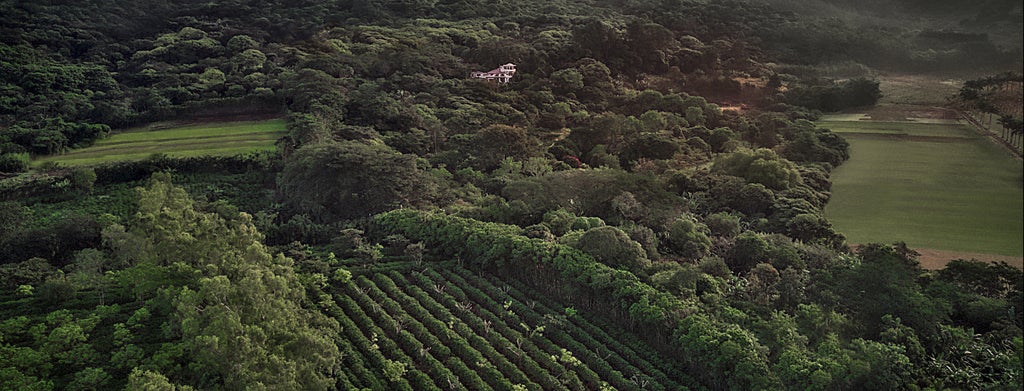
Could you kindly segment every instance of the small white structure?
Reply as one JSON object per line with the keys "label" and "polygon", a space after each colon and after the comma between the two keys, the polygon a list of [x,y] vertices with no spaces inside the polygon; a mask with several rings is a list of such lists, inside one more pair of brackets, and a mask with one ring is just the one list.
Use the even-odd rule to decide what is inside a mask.
{"label": "small white structure", "polygon": [[516,66],[511,63],[507,63],[493,70],[486,72],[473,72],[471,75],[472,78],[478,78],[491,81],[496,81],[500,83],[505,83],[509,82],[516,72]]}

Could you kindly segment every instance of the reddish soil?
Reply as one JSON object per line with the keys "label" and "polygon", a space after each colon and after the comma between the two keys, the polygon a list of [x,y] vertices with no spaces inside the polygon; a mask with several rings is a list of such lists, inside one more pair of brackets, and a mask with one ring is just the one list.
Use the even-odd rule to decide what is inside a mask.
{"label": "reddish soil", "polygon": [[1001,261],[1018,268],[1024,268],[1024,257],[1018,257],[999,255],[984,254],[928,249],[914,249],[921,254],[918,258],[921,267],[928,270],[935,270],[943,268],[949,261],[959,259],[969,260],[974,259],[987,262],[997,262]]}
{"label": "reddish soil", "polygon": [[956,111],[940,107],[934,107],[900,104],[886,104],[876,106],[869,109],[866,113],[870,118],[870,120],[879,121],[905,121],[911,118],[920,118],[935,119],[954,120],[958,118]]}
{"label": "reddish soil", "polygon": [[[1020,257],[966,252],[931,249],[914,248],[912,249],[920,254],[917,259],[922,268],[928,270],[936,270],[944,268],[947,263],[953,260],[961,259],[966,260],[975,260],[992,263],[999,262],[1004,262],[1012,266],[1019,268],[1024,269],[1024,257]],[[855,251],[859,248],[859,244],[851,244],[850,248]]]}

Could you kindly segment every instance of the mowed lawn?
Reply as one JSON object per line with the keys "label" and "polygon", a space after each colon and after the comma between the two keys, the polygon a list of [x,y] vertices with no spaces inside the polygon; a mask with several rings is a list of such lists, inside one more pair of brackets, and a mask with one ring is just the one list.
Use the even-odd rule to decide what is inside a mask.
{"label": "mowed lawn", "polygon": [[845,234],[851,243],[906,241],[911,247],[1021,257],[1024,253],[1024,190],[1022,186],[1022,163],[1010,157],[1007,152],[963,125],[891,122],[843,121],[822,121],[819,125],[840,133],[851,143],[851,158],[832,173],[832,198],[824,211],[837,230]]}
{"label": "mowed lawn", "polygon": [[211,123],[189,125],[156,130],[146,129],[135,129],[113,134],[106,139],[98,140],[93,146],[74,150],[61,155],[42,156],[33,161],[33,165],[39,165],[46,162],[54,162],[65,165],[91,165],[115,161],[142,160],[154,154],[159,153],[174,157],[211,156],[227,156],[274,149],[276,141],[285,134],[285,122],[282,118],[273,120]]}

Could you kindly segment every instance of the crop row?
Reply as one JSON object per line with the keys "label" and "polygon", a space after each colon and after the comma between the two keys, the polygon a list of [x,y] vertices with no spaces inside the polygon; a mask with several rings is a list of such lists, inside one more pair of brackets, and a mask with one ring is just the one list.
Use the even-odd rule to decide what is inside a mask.
{"label": "crop row", "polygon": [[[679,373],[674,365],[666,364],[655,351],[631,337],[622,342],[581,316],[566,315],[550,297],[539,300],[492,278],[484,278],[460,268],[447,268],[439,272],[431,269],[404,274],[396,270],[360,276],[337,291],[334,297],[339,309],[335,314],[343,328],[340,346],[345,355],[342,372],[338,376],[338,388],[442,390],[590,390],[611,387],[618,389],[684,389],[692,383],[666,373]],[[624,330],[616,330],[616,335],[629,335]]]}
{"label": "crop row", "polygon": [[[685,389],[691,387],[701,388],[668,358],[664,357],[630,332],[607,324],[603,326],[613,328],[616,334],[627,337],[628,344],[622,342],[621,337],[613,337],[602,328],[589,321],[586,316],[570,308],[567,312],[563,305],[550,296],[528,294],[525,289],[516,289],[523,283],[503,280],[500,288],[493,283],[494,277],[485,278],[465,269],[445,270],[444,275],[455,282],[462,282],[479,290],[483,294],[493,297],[510,297],[510,311],[518,313],[531,320],[547,318],[555,326],[547,329],[548,334],[556,343],[597,356],[587,362],[595,363],[590,366],[596,370],[617,389],[628,389],[640,386],[645,389]],[[559,314],[554,316],[544,314]]]}

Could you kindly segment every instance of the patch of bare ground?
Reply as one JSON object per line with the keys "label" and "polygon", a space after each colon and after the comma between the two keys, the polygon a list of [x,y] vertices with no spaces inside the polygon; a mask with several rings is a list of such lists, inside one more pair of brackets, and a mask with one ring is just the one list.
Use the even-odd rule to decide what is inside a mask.
{"label": "patch of bare ground", "polygon": [[[1019,257],[1003,255],[976,253],[957,251],[919,248],[911,248],[919,254],[917,260],[922,268],[928,270],[938,270],[943,268],[951,261],[960,259],[965,260],[976,260],[990,263],[1003,262],[1018,268],[1024,269],[1024,257]],[[850,244],[850,250],[857,251],[861,245],[859,244]]]}
{"label": "patch of bare ground", "polygon": [[993,263],[1001,261],[1018,268],[1024,268],[1024,257],[1019,257],[1000,255],[985,254],[962,252],[931,249],[914,249],[921,255],[917,258],[922,268],[929,270],[935,270],[942,269],[949,261],[960,259],[969,260],[973,259],[981,261]]}
{"label": "patch of bare ground", "polygon": [[925,106],[905,104],[881,104],[871,108],[864,112],[868,117],[863,120],[880,121],[905,121],[926,122],[932,120],[955,121],[958,117],[955,111],[947,108],[934,106]]}
{"label": "patch of bare ground", "polygon": [[971,78],[967,75],[943,75],[921,74],[908,75],[904,74],[879,74],[880,88],[883,95],[880,104],[904,104],[930,106],[941,106],[947,103],[947,97],[957,93],[964,79]]}

